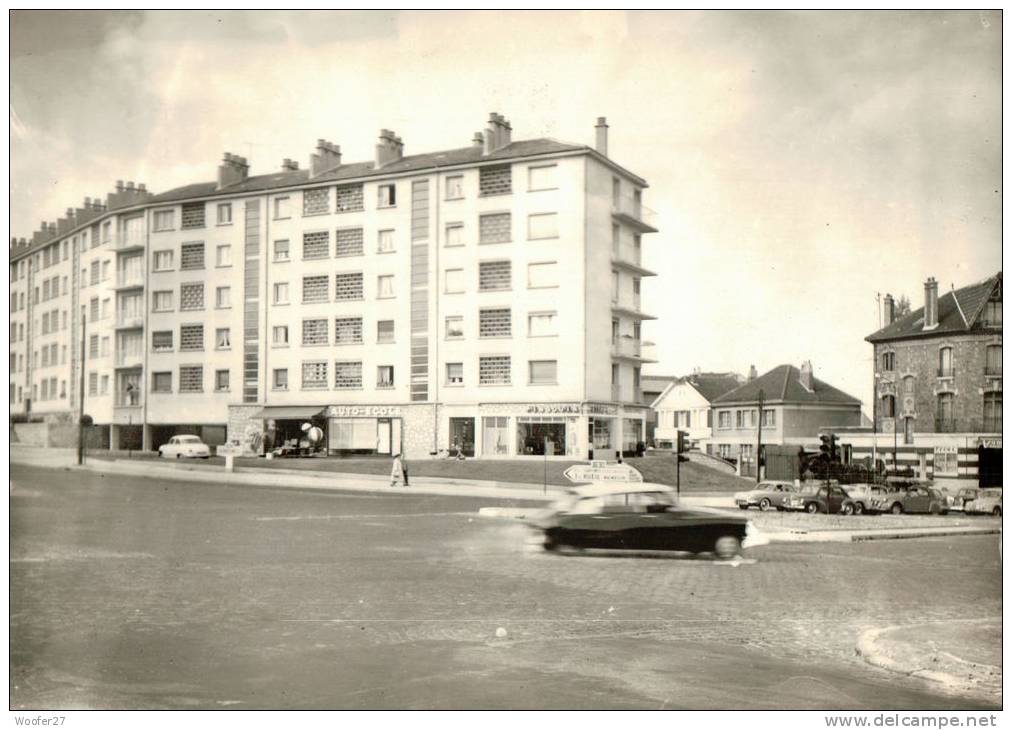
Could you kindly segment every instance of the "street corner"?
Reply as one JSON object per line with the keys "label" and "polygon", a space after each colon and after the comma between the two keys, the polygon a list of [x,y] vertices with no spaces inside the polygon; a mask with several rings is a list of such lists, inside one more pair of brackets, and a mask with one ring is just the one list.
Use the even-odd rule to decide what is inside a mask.
{"label": "street corner", "polygon": [[869,663],[887,670],[930,681],[943,691],[1000,701],[1002,690],[1002,660],[1001,651],[1002,623],[1000,617],[925,622],[869,629],[859,635],[855,651]]}

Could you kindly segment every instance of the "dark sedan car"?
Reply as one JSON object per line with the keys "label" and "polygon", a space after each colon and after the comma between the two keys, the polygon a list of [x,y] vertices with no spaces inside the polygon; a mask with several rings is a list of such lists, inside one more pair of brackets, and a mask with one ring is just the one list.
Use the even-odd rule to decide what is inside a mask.
{"label": "dark sedan car", "polygon": [[873,500],[872,507],[878,511],[896,514],[910,513],[947,514],[949,510],[948,499],[938,490],[932,487],[918,486],[902,492],[891,493]]}
{"label": "dark sedan car", "polygon": [[803,488],[801,492],[791,497],[788,507],[792,510],[813,513],[843,514],[848,515],[855,513],[855,503],[843,488],[836,485],[824,486],[811,485]]}
{"label": "dark sedan car", "polygon": [[561,546],[618,550],[647,550],[680,551],[696,553],[711,552],[722,558],[729,558],[741,553],[742,549],[763,543],[759,533],[746,518],[703,508],[686,508],[676,505],[672,488],[664,485],[645,483],[626,484],[598,483],[573,488],[566,497],[530,523],[543,532],[543,545],[546,550],[553,550]]}

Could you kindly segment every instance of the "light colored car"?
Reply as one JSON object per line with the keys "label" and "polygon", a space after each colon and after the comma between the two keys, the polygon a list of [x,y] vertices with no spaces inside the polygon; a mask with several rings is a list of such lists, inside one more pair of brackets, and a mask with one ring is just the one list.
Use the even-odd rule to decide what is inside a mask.
{"label": "light colored car", "polygon": [[734,498],[736,505],[743,510],[753,506],[757,507],[762,511],[773,509],[780,511],[786,509],[789,500],[798,490],[793,483],[786,481],[774,481],[763,481],[756,485],[752,490],[735,493]]}
{"label": "light colored car", "polygon": [[170,438],[169,442],[159,447],[159,457],[164,458],[201,458],[206,459],[211,456],[210,448],[194,435],[178,435]]}
{"label": "light colored car", "polygon": [[978,494],[972,499],[965,502],[963,507],[965,514],[989,514],[1000,517],[1003,511],[1002,506],[1002,489],[987,488],[979,490]]}
{"label": "light colored car", "polygon": [[887,488],[879,485],[863,484],[852,484],[843,487],[845,491],[853,502],[854,510],[854,514],[860,515],[865,513],[874,514],[876,513],[872,506],[875,499],[884,497],[890,492]]}

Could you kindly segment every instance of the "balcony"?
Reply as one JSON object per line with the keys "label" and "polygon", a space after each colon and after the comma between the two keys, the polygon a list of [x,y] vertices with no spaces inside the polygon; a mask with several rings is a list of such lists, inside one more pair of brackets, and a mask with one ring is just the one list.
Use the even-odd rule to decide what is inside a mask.
{"label": "balcony", "polygon": [[115,325],[117,329],[135,329],[143,327],[143,315],[139,314],[134,314],[118,312]]}
{"label": "balcony", "polygon": [[626,225],[639,232],[644,233],[657,232],[656,221],[656,212],[648,208],[635,198],[630,196],[622,196],[612,201],[612,215],[615,220]]}
{"label": "balcony", "polygon": [[123,272],[119,272],[117,276],[115,287],[116,290],[121,290],[141,288],[144,286],[143,275],[139,273],[135,274],[126,274]]}
{"label": "balcony", "polygon": [[642,362],[653,362],[653,360],[649,359],[644,352],[644,345],[653,343],[647,343],[629,336],[624,336],[612,341],[612,357],[625,358]]}
{"label": "balcony", "polygon": [[1003,373],[1002,364],[997,364],[999,365],[985,366],[985,371],[984,373],[986,377],[994,377],[1001,378]]}
{"label": "balcony", "polygon": [[612,263],[616,266],[624,268],[641,276],[656,276],[656,272],[643,267],[641,262],[642,254],[642,249],[638,247],[626,245],[620,245],[618,246],[612,245]]}
{"label": "balcony", "polygon": [[118,368],[141,368],[143,361],[143,355],[139,352],[135,352],[117,351],[114,365]]}
{"label": "balcony", "polygon": [[118,252],[130,252],[143,250],[144,246],[143,238],[138,236],[129,236],[124,234],[120,234],[113,239],[112,244],[112,249]]}

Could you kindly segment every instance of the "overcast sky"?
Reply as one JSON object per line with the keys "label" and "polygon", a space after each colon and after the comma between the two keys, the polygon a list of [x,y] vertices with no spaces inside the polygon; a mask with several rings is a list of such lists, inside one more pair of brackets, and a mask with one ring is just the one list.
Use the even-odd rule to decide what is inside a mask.
{"label": "overcast sky", "polygon": [[644,203],[658,212],[661,233],[645,236],[644,261],[660,275],[644,282],[644,308],[661,318],[645,326],[645,337],[658,343],[659,362],[645,372],[682,375],[692,369],[748,371],[811,359],[817,376],[868,402],[871,390],[871,347],[862,339],[877,328],[876,292],[908,295],[920,307],[925,277],[935,275],[943,291],[985,278],[1001,267],[1001,18],[998,12],[698,12],[588,13],[79,12],[13,11],[11,35],[11,236],[28,237],[42,220],[54,220],[87,196],[105,196],[117,179],[145,182],[155,192],[212,178],[224,150],[246,155],[253,175],[276,170],[285,156],[306,164],[318,136],[342,145],[345,161],[370,160],[379,128],[393,128],[404,140],[406,154],[466,146],[492,110],[507,115],[517,138],[545,136],[593,145],[595,117],[608,116],[612,158],[649,181]]}

